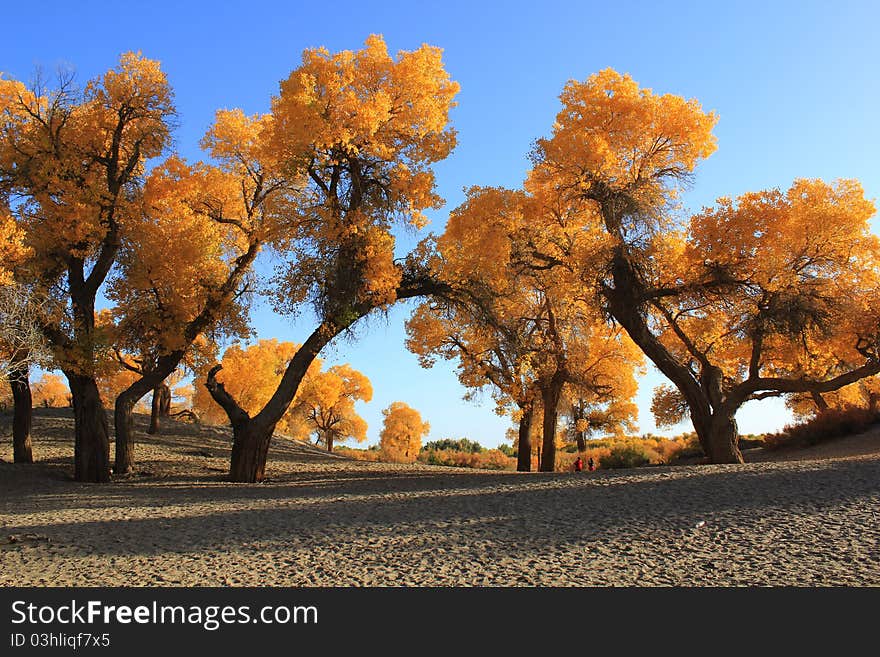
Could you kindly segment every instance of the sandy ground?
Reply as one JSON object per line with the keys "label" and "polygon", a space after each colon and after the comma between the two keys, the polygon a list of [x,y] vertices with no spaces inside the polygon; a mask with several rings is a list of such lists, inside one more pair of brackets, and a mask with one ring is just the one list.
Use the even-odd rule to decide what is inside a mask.
{"label": "sandy ground", "polygon": [[276,440],[270,455],[270,481],[262,484],[229,484],[223,480],[228,465],[229,439],[226,430],[174,423],[174,432],[153,438],[140,434],[138,475],[103,486],[71,482],[70,412],[41,410],[35,424],[35,466],[12,465],[8,416],[0,419],[0,550],[0,585],[243,586],[879,586],[880,578],[880,431],[796,452],[748,453],[749,464],[717,466],[671,466],[577,474],[500,473],[414,465],[408,466],[354,462],[292,441]]}

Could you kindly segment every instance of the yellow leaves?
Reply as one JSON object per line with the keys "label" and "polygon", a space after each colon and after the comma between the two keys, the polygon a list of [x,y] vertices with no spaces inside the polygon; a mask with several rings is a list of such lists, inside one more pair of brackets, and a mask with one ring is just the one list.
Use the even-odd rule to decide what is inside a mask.
{"label": "yellow leaves", "polygon": [[241,109],[221,109],[216,112],[215,121],[209,129],[201,142],[201,147],[222,163],[227,170],[237,172],[240,176],[245,177],[259,171],[277,172],[279,159],[270,147],[269,140],[274,127],[274,117],[270,114],[246,116]]}
{"label": "yellow leaves", "polygon": [[401,274],[393,259],[392,225],[402,220],[418,228],[427,224],[424,210],[441,207],[442,201],[436,194],[432,164],[448,155],[455,144],[455,132],[448,126],[450,109],[458,87],[443,68],[440,50],[427,46],[391,57],[381,36],[369,36],[363,49],[332,54],[322,48],[306,50],[301,65],[281,83],[279,96],[272,100],[273,129],[265,145],[288,170],[299,172],[309,181],[299,205],[302,219],[297,230],[288,230],[277,246],[291,255],[287,271],[279,274],[277,289],[280,309],[291,312],[301,300],[312,299],[321,313],[341,311],[366,302],[376,308],[394,301]]}
{"label": "yellow leaves", "polygon": [[158,62],[128,52],[120,57],[119,66],[87,84],[84,93],[77,96],[69,81],[61,80],[58,88],[37,97],[15,81],[0,80],[0,176],[5,189],[19,198],[27,242],[34,250],[34,264],[39,274],[57,271],[59,265],[66,267],[69,258],[83,259],[96,258],[103,245],[112,251],[126,222],[141,210],[139,176],[143,175],[145,159],[159,155],[169,141],[169,121],[174,112],[170,89]]}
{"label": "yellow leaves", "polygon": [[858,336],[872,333],[875,314],[871,303],[880,288],[877,265],[879,253],[877,238],[871,234],[868,222],[876,210],[856,181],[844,180],[829,184],[819,180],[796,180],[786,192],[774,190],[743,194],[735,200],[723,198],[691,219],[679,273],[689,281],[715,281],[728,289],[720,289],[702,302],[703,312],[683,323],[697,344],[704,348],[711,344],[720,361],[734,364],[748,358],[752,334],[762,333],[763,366],[768,374],[823,373],[842,359],[856,362],[862,357],[855,350]]}
{"label": "yellow leaves", "polygon": [[666,169],[692,171],[698,160],[707,157],[716,149],[716,141],[711,131],[717,121],[717,114],[705,114],[696,100],[687,101],[672,94],[656,95],[649,88],[641,89],[629,75],[621,75],[610,68],[591,76],[584,82],[569,81],[560,97],[563,106],[554,129],[553,143],[543,142],[551,151],[572,159],[598,177],[623,186],[641,179],[649,179]]}
{"label": "yellow leaves", "polygon": [[448,139],[452,132],[445,131],[449,110],[458,87],[443,70],[439,49],[424,46],[415,52],[400,52],[396,62],[389,56],[382,36],[372,35],[366,41],[365,48],[359,52],[345,51],[332,55],[322,48],[307,50],[303,56],[303,64],[281,83],[281,95],[273,102],[273,113],[279,118],[280,136],[285,152],[292,156],[313,149],[319,152],[335,149],[349,157],[363,156],[390,162],[398,157],[402,149],[414,146],[422,150],[415,160],[435,160],[445,156],[454,144]]}
{"label": "yellow leaves", "polygon": [[299,390],[293,411],[297,429],[294,434],[299,437],[305,437],[314,432],[320,441],[331,450],[334,443],[351,439],[361,442],[366,440],[367,423],[356,413],[354,406],[356,401],[370,402],[373,393],[372,386],[368,377],[346,364],[330,367],[327,371],[314,373],[307,376]]}
{"label": "yellow leaves", "polygon": [[23,261],[32,252],[24,243],[24,232],[10,215],[4,214],[0,208],[0,285],[5,285],[12,282],[12,275],[14,267]]}
{"label": "yellow leaves", "polygon": [[412,408],[403,402],[396,401],[383,411],[383,428],[380,434],[380,446],[384,459],[392,462],[409,463],[415,462],[422,444],[422,438],[428,435],[431,427],[427,422],[423,422],[418,411]]}
{"label": "yellow leaves", "polygon": [[394,263],[394,237],[389,233],[375,226],[370,226],[367,230],[363,249],[360,255],[363,264],[362,269],[365,281],[365,291],[377,307],[392,303],[396,300],[396,291],[401,281],[401,271]]}
{"label": "yellow leaves", "polygon": [[69,389],[62,376],[45,372],[41,378],[32,385],[32,403],[34,407],[57,408],[65,408],[71,406],[71,394]]}
{"label": "yellow leaves", "polygon": [[[260,341],[246,348],[236,345],[229,347],[224,354],[221,362],[223,369],[217,374],[217,379],[236,400],[244,410],[253,415],[260,411],[274,393],[289,362],[298,349],[299,345],[274,339]],[[219,424],[228,421],[225,413],[220,406],[216,404],[200,379],[196,384],[193,399],[194,412],[205,421]],[[289,431],[288,421],[291,417],[290,411],[278,424],[278,430],[284,433]],[[320,370],[320,360],[316,359],[310,368],[309,373]]]}
{"label": "yellow leaves", "polygon": [[158,61],[145,58],[141,53],[128,52],[121,55],[119,66],[107,72],[101,79],[90,81],[86,88],[86,97],[93,100],[93,126],[100,131],[96,136],[102,136],[105,148],[114,148],[109,134],[122,120],[125,124],[125,138],[120,147],[126,150],[137,148],[144,159],[160,155],[167,143],[169,135],[167,120],[175,112],[171,89]]}
{"label": "yellow leaves", "polygon": [[671,386],[664,384],[654,388],[651,406],[651,411],[654,416],[657,427],[672,427],[686,419],[688,412],[688,407],[682,395],[679,390]]}
{"label": "yellow leaves", "polygon": [[549,186],[568,199],[585,198],[601,204],[605,223],[614,233],[639,231],[637,226],[626,227],[620,213],[626,206],[609,204],[614,194],[625,194],[630,205],[637,204],[641,207],[639,222],[658,220],[650,214],[675,199],[681,182],[694,170],[698,161],[709,156],[717,146],[712,132],[718,117],[714,112],[704,113],[698,102],[670,94],[656,95],[649,89],[643,89],[629,76],[606,69],[581,82],[569,81],[560,97],[563,106],[557,117],[551,138],[538,140],[535,157],[536,166],[531,173],[527,188]]}

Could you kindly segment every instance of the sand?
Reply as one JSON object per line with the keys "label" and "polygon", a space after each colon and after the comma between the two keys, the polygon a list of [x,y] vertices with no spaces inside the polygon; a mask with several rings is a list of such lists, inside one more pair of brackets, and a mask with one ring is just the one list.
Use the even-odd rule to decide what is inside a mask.
{"label": "sand", "polygon": [[[270,481],[260,484],[230,484],[223,480],[228,464],[229,432],[173,422],[163,436],[145,436],[145,418],[139,417],[138,475],[101,486],[71,482],[70,411],[44,410],[35,419],[35,466],[13,465],[8,436],[0,451],[0,584],[7,586],[778,586],[879,586],[880,578],[880,431],[792,453],[749,453],[747,464],[666,466],[628,470],[549,474],[476,471],[432,466],[355,462],[290,440],[275,439],[270,456]],[[9,417],[0,418],[0,435],[9,436]]]}

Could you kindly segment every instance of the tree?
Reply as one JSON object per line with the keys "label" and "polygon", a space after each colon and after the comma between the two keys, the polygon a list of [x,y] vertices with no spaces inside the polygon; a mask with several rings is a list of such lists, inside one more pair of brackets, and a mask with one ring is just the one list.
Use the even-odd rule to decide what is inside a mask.
{"label": "tree", "polygon": [[0,285],[0,384],[8,384],[13,410],[12,432],[14,463],[33,463],[32,443],[30,435],[32,421],[32,396],[29,381],[31,365],[46,365],[49,361],[49,354],[38,321],[42,310],[33,292],[25,285],[14,282]]}
{"label": "tree", "polygon": [[118,345],[136,357],[119,361],[140,376],[116,398],[114,415],[116,430],[116,473],[130,472],[134,457],[131,411],[136,401],[151,391],[158,404],[169,376],[183,363],[208,359],[217,340],[246,336],[247,276],[262,247],[286,231],[297,231],[297,221],[287,213],[301,186],[298,176],[285,174],[278,160],[262,152],[256,142],[273,127],[271,115],[247,117],[241,111],[219,111],[202,144],[219,164],[188,164],[174,155],[150,174],[144,189],[144,204],[147,209],[129,232],[121,254],[119,272],[110,285],[108,296],[116,302],[114,339]]}
{"label": "tree", "polygon": [[866,222],[875,212],[856,182],[796,181],[788,192],[772,190],[724,200],[692,217],[686,226],[676,225],[668,211],[698,162],[715,151],[715,113],[705,113],[696,101],[669,95],[657,95],[609,69],[566,86],[551,138],[538,140],[529,185],[551,192],[579,218],[585,235],[598,231],[605,237],[582,263],[586,283],[598,291],[606,310],[679,391],[703,448],[712,462],[741,462],[735,413],[746,401],[791,393],[832,391],[880,371],[877,347],[878,288],[873,265],[879,252]]}
{"label": "tree", "polygon": [[[246,412],[255,413],[266,404],[278,386],[289,362],[300,346],[290,342],[280,342],[275,339],[266,339],[244,348],[239,345],[232,345],[224,352],[221,362],[221,367],[214,379],[236,398]],[[208,375],[203,372],[196,382],[192,408],[202,420],[211,424],[219,424],[226,421],[227,417],[222,407],[215,402],[204,383]],[[278,427],[281,432],[295,435],[301,420],[292,407],[279,422]],[[307,380],[316,375],[321,367],[321,361],[317,358],[312,364]]]}
{"label": "tree", "polygon": [[116,262],[126,223],[140,212],[141,179],[147,159],[160,155],[170,140],[169,122],[174,113],[170,89],[158,63],[131,52],[121,56],[118,67],[87,83],[81,93],[75,92],[71,78],[63,75],[56,90],[45,89],[39,83],[31,91],[15,80],[0,79],[0,197],[15,210],[14,217],[33,253],[25,265],[37,292],[51,300],[52,306],[41,320],[41,328],[52,349],[55,361],[69,380],[75,411],[75,478],[79,481],[102,482],[110,479],[108,426],[96,383],[97,354],[103,340],[95,325],[96,295]]}
{"label": "tree", "polygon": [[293,435],[315,435],[317,444],[322,444],[332,453],[334,443],[353,439],[360,443],[366,440],[367,422],[356,413],[354,405],[356,401],[370,402],[373,391],[369,379],[362,373],[345,364],[331,367],[326,371],[313,373],[305,378],[292,408],[294,414],[299,421],[299,428]]}
{"label": "tree", "polygon": [[276,245],[287,261],[274,282],[277,310],[294,314],[310,301],[320,322],[293,357],[271,399],[252,417],[209,372],[207,384],[214,399],[223,406],[233,427],[234,439],[230,476],[233,481],[262,481],[272,433],[291,403],[312,361],[332,339],[352,327],[357,320],[400,299],[423,295],[437,287],[423,269],[424,252],[417,250],[401,261],[395,259],[392,225],[400,220],[418,228],[426,222],[422,211],[442,203],[434,191],[432,164],[446,157],[455,144],[455,132],[446,125],[458,86],[443,69],[440,50],[426,45],[392,59],[381,37],[371,35],[362,51],[331,54],[322,48],[305,51],[302,64],[281,85],[280,94],[272,102],[273,130],[260,144],[261,152],[272,153],[289,170],[301,172],[309,182],[299,203],[289,208],[289,217],[298,219],[298,227]]}
{"label": "tree", "polygon": [[60,375],[45,373],[41,378],[33,384],[33,402],[34,406],[46,408],[67,408],[71,406],[71,392]]}
{"label": "tree", "polygon": [[385,459],[392,462],[407,463],[415,462],[421,448],[421,439],[429,434],[430,426],[427,422],[423,422],[420,413],[403,402],[396,401],[383,411],[383,428],[380,434],[380,447]]}
{"label": "tree", "polygon": [[490,382],[495,387],[501,408],[513,401],[520,424],[518,470],[530,470],[529,428],[538,398],[542,412],[542,470],[554,471],[559,407],[565,385],[577,385],[583,394],[603,403],[635,395],[634,369],[642,362],[638,351],[620,331],[607,325],[591,295],[584,296],[579,279],[568,269],[554,265],[577,239],[577,233],[558,220],[552,229],[545,228],[538,217],[557,216],[558,212],[543,196],[495,188],[471,188],[466,202],[451,214],[445,234],[438,239],[438,255],[433,264],[437,277],[454,290],[452,300],[436,300],[418,310],[409,324],[409,347],[422,357],[423,364],[431,365],[433,355],[459,359],[459,377],[464,385],[480,388]]}

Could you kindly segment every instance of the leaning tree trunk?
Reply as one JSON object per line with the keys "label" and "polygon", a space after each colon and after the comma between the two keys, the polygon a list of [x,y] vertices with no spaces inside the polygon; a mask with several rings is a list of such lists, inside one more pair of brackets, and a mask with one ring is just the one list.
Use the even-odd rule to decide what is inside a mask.
{"label": "leaning tree trunk", "polygon": [[118,475],[129,474],[134,470],[134,457],[136,443],[133,428],[133,409],[136,403],[152,390],[156,390],[164,379],[163,373],[159,372],[145,374],[138,380],[133,383],[116,398],[114,410],[115,436],[115,456],[114,473]]}
{"label": "leaning tree trunk", "polygon": [[[737,446],[738,434],[734,417],[736,408],[727,407],[723,400],[721,371],[716,367],[704,371],[699,382],[694,377],[690,369],[676,359],[673,355],[651,331],[647,320],[648,314],[644,305],[632,302],[646,293],[634,266],[628,259],[622,246],[618,250],[612,261],[613,288],[606,288],[604,292],[610,314],[622,326],[633,341],[654,364],[678,389],[686,401],[692,423],[705,453],[711,463],[743,463],[742,456]],[[615,232],[613,223],[605,219],[611,233]]]}
{"label": "leaning tree trunk", "polygon": [[531,429],[533,420],[534,410],[532,404],[521,407],[522,414],[519,421],[518,438],[517,465],[517,471],[522,472],[531,472]]}
{"label": "leaning tree trunk", "polygon": [[205,385],[212,397],[225,411],[233,428],[234,439],[230,467],[230,479],[234,482],[251,483],[263,481],[265,474],[265,466],[272,437],[276,426],[287,411],[309,367],[323,347],[335,337],[373,308],[367,307],[360,312],[350,313],[345,321],[324,321],[306,340],[290,361],[275,392],[260,412],[252,418],[225,389],[223,383],[216,380],[217,373],[223,368],[217,364],[209,371]]}
{"label": "leaning tree trunk", "polygon": [[14,405],[12,426],[13,438],[13,455],[14,463],[33,463],[31,434],[32,416],[32,397],[29,382],[27,365],[18,365],[11,370],[9,379]]}
{"label": "leaning tree trunk", "polygon": [[541,472],[553,472],[555,468],[556,436],[558,417],[558,406],[564,381],[561,375],[554,375],[548,385],[542,389],[543,412],[542,435],[542,451],[540,468]]}
{"label": "leaning tree trunk", "polygon": [[153,391],[150,422],[147,433],[152,435],[159,432],[160,418],[167,417],[170,413],[171,395],[169,385],[162,383],[155,387]]}
{"label": "leaning tree trunk", "polygon": [[74,452],[75,480],[82,482],[102,483],[110,481],[110,464],[109,431],[107,419],[95,379],[88,376],[65,372],[72,394],[75,419],[75,447]]}

